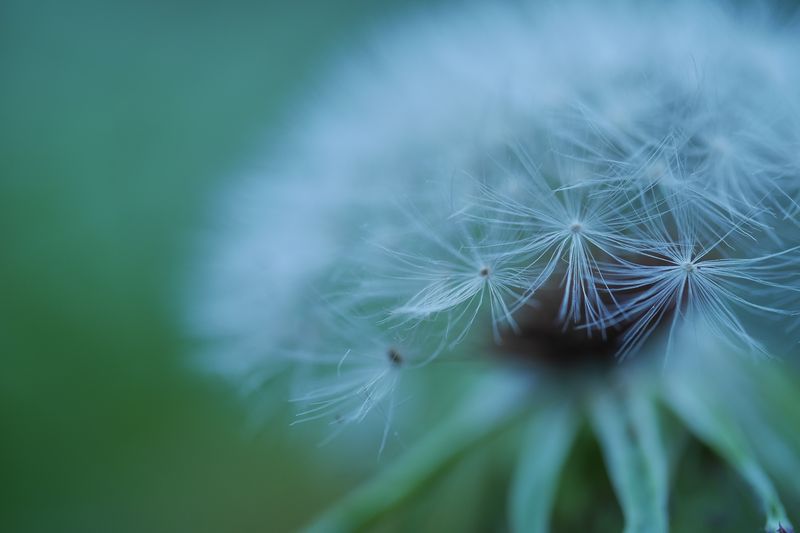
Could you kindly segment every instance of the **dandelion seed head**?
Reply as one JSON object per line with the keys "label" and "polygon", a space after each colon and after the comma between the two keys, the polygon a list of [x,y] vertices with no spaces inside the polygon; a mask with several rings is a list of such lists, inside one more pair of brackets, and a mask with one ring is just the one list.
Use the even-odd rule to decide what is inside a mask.
{"label": "dandelion seed head", "polygon": [[[741,354],[770,355],[764,337],[797,334],[782,324],[797,322],[800,291],[797,216],[800,212],[800,34],[769,19],[750,19],[729,5],[710,1],[668,3],[620,1],[598,4],[578,0],[558,3],[476,3],[383,28],[363,45],[370,57],[339,58],[328,73],[330,88],[299,102],[283,143],[271,154],[269,168],[225,203],[222,216],[231,226],[214,239],[213,264],[201,281],[194,330],[220,341],[216,368],[237,380],[258,375],[258,382],[289,366],[299,421],[327,423],[333,437],[352,425],[382,426],[380,450],[393,441],[395,419],[410,397],[446,402],[465,366],[504,376],[510,367],[533,390],[541,385],[541,375],[560,385],[574,375],[622,375],[638,361],[685,362],[705,350],[723,350],[731,360]],[[432,386],[426,377],[443,367],[447,378]]]}

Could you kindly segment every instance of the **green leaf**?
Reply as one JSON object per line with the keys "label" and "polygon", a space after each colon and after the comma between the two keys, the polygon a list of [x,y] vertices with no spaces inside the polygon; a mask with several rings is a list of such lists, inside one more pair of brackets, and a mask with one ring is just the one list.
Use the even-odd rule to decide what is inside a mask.
{"label": "green leaf", "polygon": [[432,430],[419,444],[338,503],[306,530],[310,533],[350,533],[363,530],[377,521],[380,516],[401,504],[477,445],[496,434],[518,418],[530,405],[526,383],[519,383],[506,379],[492,379],[483,382],[463,404],[461,409],[451,418]]}
{"label": "green leaf", "polygon": [[800,401],[800,390],[797,372],[791,366],[779,361],[755,361],[739,357],[727,363],[725,379],[703,384],[704,392],[725,398],[725,402],[718,402],[715,407],[726,412],[728,417],[735,417],[745,435],[758,437],[748,441],[775,482],[783,482],[782,488],[800,499],[800,486],[796,481],[797,474],[800,470],[800,436],[795,428],[800,427],[800,411],[796,408]]}
{"label": "green leaf", "polygon": [[629,391],[620,397],[609,391],[599,392],[592,397],[590,408],[591,420],[602,449],[610,479],[620,502],[625,520],[625,531],[629,533],[644,532],[655,533],[668,531],[667,505],[669,493],[669,456],[662,435],[659,417],[652,398],[644,387]]}
{"label": "green leaf", "polygon": [[536,414],[529,426],[511,489],[509,506],[511,530],[515,532],[536,533],[549,531],[549,522],[551,510],[558,486],[559,475],[575,438],[579,420],[573,405],[564,404],[556,406],[548,406]]}
{"label": "green leaf", "polygon": [[536,414],[526,435],[511,490],[509,506],[509,515],[511,522],[511,530],[529,533],[545,532],[549,531],[551,511],[558,487],[559,475],[575,438],[579,420],[574,406],[566,404],[547,408]]}
{"label": "green leaf", "polygon": [[672,380],[666,390],[666,399],[673,410],[684,422],[696,436],[717,452],[723,459],[733,467],[750,486],[759,500],[766,516],[766,531],[775,532],[781,526],[788,529],[791,525],[773,483],[760,464],[741,429],[730,414],[714,405],[713,398],[698,392],[697,388],[682,380]]}

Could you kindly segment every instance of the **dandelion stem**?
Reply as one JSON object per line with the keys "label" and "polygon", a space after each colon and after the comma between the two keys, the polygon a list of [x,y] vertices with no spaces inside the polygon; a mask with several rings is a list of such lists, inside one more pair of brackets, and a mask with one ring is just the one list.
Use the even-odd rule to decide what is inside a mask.
{"label": "dandelion stem", "polygon": [[625,519],[625,533],[647,532],[652,533],[668,531],[667,507],[669,490],[669,457],[668,448],[664,442],[658,413],[651,397],[645,390],[637,389],[625,392],[624,397],[616,397],[613,392],[603,391],[592,397],[590,408],[591,421],[601,445],[610,478],[620,501]]}
{"label": "dandelion stem", "polygon": [[790,528],[791,524],[776,490],[771,480],[762,467],[748,443],[746,438],[736,423],[721,410],[716,408],[709,398],[705,398],[696,392],[696,387],[692,387],[677,380],[673,380],[667,390],[667,401],[678,417],[682,419],[692,432],[714,450],[735,469],[750,486],[759,500],[766,516],[765,530],[771,532],[779,531],[779,527]]}
{"label": "dandelion stem", "polygon": [[547,406],[537,412],[532,421],[522,447],[520,463],[517,469],[511,490],[509,511],[511,530],[516,532],[541,533],[549,531],[549,522],[552,504],[555,498],[560,472],[572,446],[579,424],[579,418],[572,403],[554,406]]}
{"label": "dandelion stem", "polygon": [[403,503],[431,480],[444,471],[472,448],[506,427],[526,411],[531,403],[526,399],[527,389],[521,384],[510,383],[506,380],[489,379],[477,386],[470,398],[456,414],[435,429],[417,445],[371,480],[357,489],[329,510],[307,529],[307,533],[332,533],[362,531],[376,521],[384,514]]}

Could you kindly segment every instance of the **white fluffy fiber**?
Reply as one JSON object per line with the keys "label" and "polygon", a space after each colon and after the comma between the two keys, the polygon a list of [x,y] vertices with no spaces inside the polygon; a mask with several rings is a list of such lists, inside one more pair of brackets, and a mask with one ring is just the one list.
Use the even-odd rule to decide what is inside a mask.
{"label": "white fluffy fiber", "polygon": [[[209,239],[198,283],[192,289],[191,320],[194,331],[217,342],[214,359],[221,371],[248,376],[278,357],[284,340],[306,335],[310,307],[320,283],[344,263],[373,265],[361,241],[406,225],[392,210],[396,202],[408,201],[421,209],[447,195],[462,174],[514,196],[514,188],[482,175],[499,149],[519,142],[533,160],[550,158],[554,146],[582,147],[580,154],[613,159],[627,152],[627,160],[612,162],[641,175],[652,160],[636,158],[681,138],[703,136],[705,149],[719,149],[718,166],[703,166],[702,174],[687,172],[701,210],[707,201],[760,224],[756,210],[764,206],[779,218],[791,213],[800,174],[800,31],[762,9],[739,10],[710,1],[658,2],[455,3],[383,27],[325,73],[323,93],[296,103],[282,143],[264,148],[267,166],[244,179],[232,180],[233,190],[217,208],[218,231]],[[602,142],[611,134],[612,151]],[[780,196],[777,209],[768,199]],[[788,249],[780,236],[778,249]]]}

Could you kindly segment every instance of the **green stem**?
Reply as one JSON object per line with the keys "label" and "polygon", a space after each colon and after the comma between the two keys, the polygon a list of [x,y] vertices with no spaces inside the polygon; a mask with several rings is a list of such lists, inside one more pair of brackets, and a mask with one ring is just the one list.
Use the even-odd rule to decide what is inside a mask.
{"label": "green stem", "polygon": [[668,448],[664,442],[658,413],[646,386],[639,389],[628,390],[618,398],[613,391],[601,391],[592,396],[589,408],[593,427],[601,445],[610,479],[620,502],[625,519],[625,533],[652,532],[666,532],[668,528],[667,506],[669,490],[669,461]]}
{"label": "green stem", "polygon": [[761,466],[751,449],[745,436],[735,422],[720,409],[715,409],[710,397],[703,398],[696,392],[695,388],[675,379],[667,389],[666,397],[671,408],[698,437],[714,450],[737,471],[750,486],[762,504],[766,517],[765,531],[776,532],[781,527],[789,529],[791,526],[777,492],[771,480]]}
{"label": "green stem", "polygon": [[358,488],[329,510],[306,530],[310,533],[350,533],[363,530],[373,523],[381,516],[404,502],[429,481],[444,471],[468,451],[484,440],[494,435],[513,421],[531,404],[526,398],[527,389],[512,380],[502,379],[491,379],[481,384],[455,415],[433,430],[417,445],[365,484]]}
{"label": "green stem", "polygon": [[573,405],[567,403],[559,406],[545,406],[534,415],[522,447],[520,459],[511,489],[509,507],[511,530],[515,532],[536,533],[544,533],[548,531],[552,506],[556,494],[560,472],[572,446],[580,421]]}

